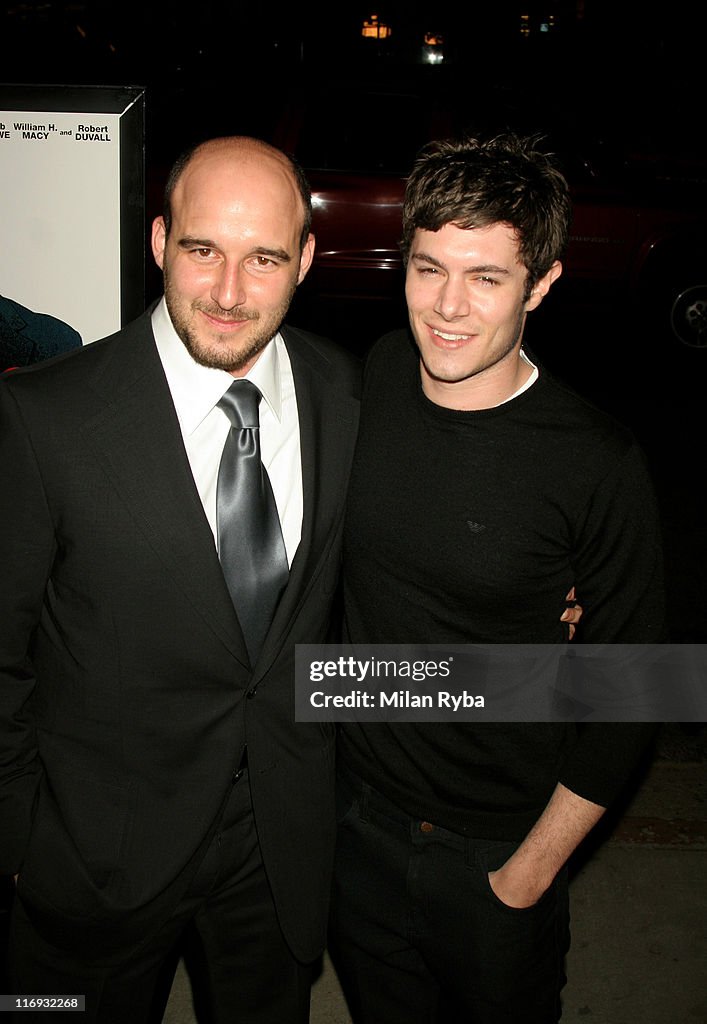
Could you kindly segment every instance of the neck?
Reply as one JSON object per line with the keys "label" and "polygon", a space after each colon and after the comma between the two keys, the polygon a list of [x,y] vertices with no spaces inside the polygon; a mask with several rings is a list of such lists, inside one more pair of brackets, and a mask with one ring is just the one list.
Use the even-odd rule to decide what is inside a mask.
{"label": "neck", "polygon": [[479,411],[496,407],[504,403],[527,382],[533,371],[533,366],[521,357],[520,346],[503,360],[486,369],[460,381],[447,381],[431,376],[421,360],[420,365],[421,381],[424,394],[429,400],[442,407],[462,411]]}

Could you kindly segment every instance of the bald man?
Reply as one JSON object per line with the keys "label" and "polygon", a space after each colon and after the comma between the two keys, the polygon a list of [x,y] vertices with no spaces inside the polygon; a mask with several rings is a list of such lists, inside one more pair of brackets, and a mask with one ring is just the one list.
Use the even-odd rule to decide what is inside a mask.
{"label": "bald man", "polygon": [[[337,578],[344,497],[358,418],[358,368],[351,356],[329,343],[282,324],[295,289],[310,268],[314,247],[309,189],[300,171],[284,154],[255,139],[213,139],[179,158],[167,182],[164,214],[154,222],[151,246],[164,277],[165,298],[118,334],[48,363],[9,374],[0,382],[0,553],[4,582],[0,596],[0,871],[17,876],[10,944],[12,991],[24,995],[85,995],[84,1021],[124,1024],[160,1017],[154,993],[161,966],[187,926],[194,926],[202,944],[213,1021],[278,1024],[308,1020],[310,965],[323,949],[333,843],[333,732],[327,727],[293,723],[294,644],[325,640]],[[258,612],[263,640],[252,648],[219,560],[216,492],[219,466],[231,423],[219,401],[240,377],[257,387],[261,454],[274,500],[287,562],[273,613]]]}

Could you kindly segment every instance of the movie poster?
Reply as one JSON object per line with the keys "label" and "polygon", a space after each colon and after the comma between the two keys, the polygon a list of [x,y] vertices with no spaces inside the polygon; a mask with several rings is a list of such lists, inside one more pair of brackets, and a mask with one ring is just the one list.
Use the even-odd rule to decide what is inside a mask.
{"label": "movie poster", "polygon": [[142,89],[98,87],[0,86],[0,221],[3,244],[0,281],[0,368],[31,363],[112,333],[144,309],[144,94]]}

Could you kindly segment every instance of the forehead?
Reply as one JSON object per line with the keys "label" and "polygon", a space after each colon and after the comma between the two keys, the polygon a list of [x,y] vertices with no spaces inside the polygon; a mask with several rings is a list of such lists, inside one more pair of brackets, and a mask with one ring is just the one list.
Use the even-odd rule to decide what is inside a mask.
{"label": "forehead", "polygon": [[218,228],[226,232],[263,230],[283,235],[299,237],[304,221],[303,204],[292,173],[284,160],[280,161],[267,154],[242,154],[216,151],[195,156],[185,169],[174,189],[171,205],[172,216],[182,230],[193,231],[211,226],[214,233]]}
{"label": "forehead", "polygon": [[413,255],[428,254],[444,265],[460,264],[467,266],[494,264],[512,270],[525,270],[519,258],[519,243],[515,230],[508,224],[500,222],[477,228],[462,228],[453,223],[447,223],[437,231],[430,231],[418,228],[413,238],[411,250]]}

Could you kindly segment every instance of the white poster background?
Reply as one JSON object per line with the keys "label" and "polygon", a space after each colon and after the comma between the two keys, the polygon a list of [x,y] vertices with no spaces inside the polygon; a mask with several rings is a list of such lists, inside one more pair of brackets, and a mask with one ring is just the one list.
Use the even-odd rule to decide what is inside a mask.
{"label": "white poster background", "polygon": [[112,333],[121,327],[120,222],[120,113],[0,111],[0,293],[39,313],[51,313],[79,332],[85,344]]}

